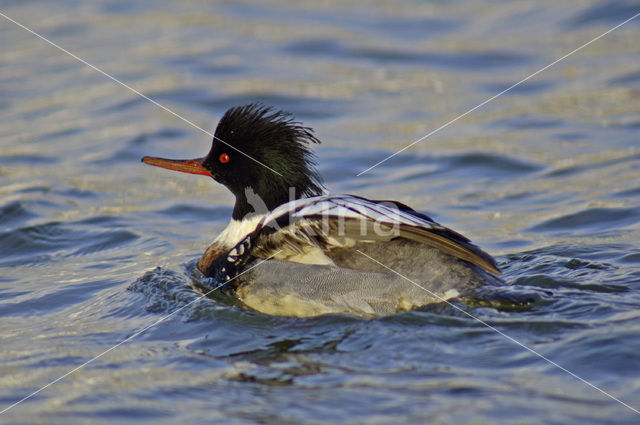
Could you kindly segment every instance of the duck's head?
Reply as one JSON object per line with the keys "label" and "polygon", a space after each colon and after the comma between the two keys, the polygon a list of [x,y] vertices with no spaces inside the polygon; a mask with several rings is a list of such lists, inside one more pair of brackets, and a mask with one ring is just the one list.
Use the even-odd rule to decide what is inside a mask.
{"label": "duck's head", "polygon": [[[259,206],[271,210],[292,199],[318,195],[323,191],[321,179],[315,168],[314,155],[310,148],[310,143],[320,143],[311,129],[294,120],[291,114],[259,104],[250,104],[229,109],[218,123],[210,151],[206,157],[188,160],[168,159],[144,156],[142,162],[155,166],[188,173],[206,175],[227,187],[237,197],[232,218],[239,221]],[[256,194],[259,199],[256,206]]]}

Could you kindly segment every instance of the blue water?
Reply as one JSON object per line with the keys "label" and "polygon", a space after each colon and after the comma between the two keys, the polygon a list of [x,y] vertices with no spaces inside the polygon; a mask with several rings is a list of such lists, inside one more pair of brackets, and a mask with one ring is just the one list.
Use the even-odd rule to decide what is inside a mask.
{"label": "blue water", "polygon": [[456,305],[600,389],[603,393],[445,303],[372,321],[336,315],[304,319],[263,316],[222,297],[195,301],[200,295],[191,288],[194,262],[228,220],[234,198],[209,179],[166,172],[138,163],[143,155],[194,158],[208,152],[210,137],[0,17],[0,411],[133,335],[128,341],[0,415],[2,424],[168,423],[392,424],[625,424],[640,423],[640,371],[640,17],[365,174],[355,175],[640,11],[640,3],[616,1],[518,2],[329,2],[65,1],[1,1],[0,11],[211,132],[227,107],[258,100],[290,111],[315,130],[323,143],[317,150],[321,171],[331,192],[400,200],[465,234],[496,257],[513,294],[525,294],[534,301],[525,307],[456,301]]}

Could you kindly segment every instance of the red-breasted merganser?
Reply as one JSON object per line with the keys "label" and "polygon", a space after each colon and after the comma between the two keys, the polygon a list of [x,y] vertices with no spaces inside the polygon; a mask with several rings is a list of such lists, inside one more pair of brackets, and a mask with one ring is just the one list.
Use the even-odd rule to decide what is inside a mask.
{"label": "red-breasted merganser", "polygon": [[290,114],[257,103],[229,109],[218,123],[210,152],[203,159],[177,160],[149,157],[141,158],[144,163],[181,172],[205,175],[226,186],[236,197],[230,223],[205,251],[198,263],[198,269],[206,276],[225,284],[246,305],[263,313],[304,317],[330,313],[344,313],[362,316],[377,316],[406,310],[466,294],[488,283],[499,282],[499,270],[493,258],[460,234],[439,224],[427,216],[397,201],[371,200],[351,195],[326,195],[309,144],[320,143],[311,129],[294,120]]}

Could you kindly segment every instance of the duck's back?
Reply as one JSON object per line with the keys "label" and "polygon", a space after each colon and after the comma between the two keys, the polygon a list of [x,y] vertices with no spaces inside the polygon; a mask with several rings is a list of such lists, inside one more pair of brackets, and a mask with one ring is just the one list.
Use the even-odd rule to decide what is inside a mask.
{"label": "duck's back", "polygon": [[[322,197],[319,206],[310,201],[287,211],[286,222],[280,219],[284,214],[275,214],[227,254],[226,263],[217,265],[216,270],[225,270],[217,276],[220,280],[231,279],[237,296],[250,307],[268,314],[299,316],[311,316],[330,313],[344,313],[365,316],[385,315],[468,294],[481,285],[501,281],[490,272],[498,272],[493,259],[461,235],[412,210],[394,210],[397,215],[388,217],[387,224],[401,223],[394,233],[385,228],[381,232],[364,231],[376,223],[385,223],[379,212],[390,214],[374,201],[352,197]],[[346,206],[354,207],[338,216],[335,210]],[[279,226],[268,226],[279,220]],[[319,210],[325,215],[313,213]]]}

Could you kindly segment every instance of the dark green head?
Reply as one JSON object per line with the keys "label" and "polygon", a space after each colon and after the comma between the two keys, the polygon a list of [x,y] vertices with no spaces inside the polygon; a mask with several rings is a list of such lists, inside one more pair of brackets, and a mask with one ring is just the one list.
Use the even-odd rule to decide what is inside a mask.
{"label": "dark green head", "polygon": [[218,123],[210,152],[206,157],[194,160],[180,161],[147,157],[143,158],[143,162],[162,167],[190,173],[208,175],[228,188],[237,197],[232,217],[237,220],[254,211],[265,208],[271,210],[291,199],[320,195],[323,190],[321,179],[315,167],[315,156],[310,148],[310,144],[319,142],[311,129],[294,120],[291,114],[256,103],[230,108]]}

